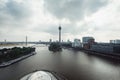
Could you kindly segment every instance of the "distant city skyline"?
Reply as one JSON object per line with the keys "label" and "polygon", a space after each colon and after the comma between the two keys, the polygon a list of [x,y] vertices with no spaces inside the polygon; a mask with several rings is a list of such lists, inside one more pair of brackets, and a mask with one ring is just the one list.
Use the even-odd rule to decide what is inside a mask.
{"label": "distant city skyline", "polygon": [[61,24],[62,30],[62,38],[61,40],[67,41],[68,39],[72,41],[76,38],[81,39],[82,41],[82,37],[87,36],[91,36],[95,38],[95,41],[100,42],[109,42],[109,40],[111,40],[120,39],[120,35],[119,37],[120,31],[120,5],[120,1],[118,0],[0,0],[0,41],[25,41],[25,40],[26,35],[28,37],[28,41],[40,41],[38,40],[45,41],[49,41],[49,39],[53,39],[51,40],[54,41],[58,40],[58,36],[59,34],[58,30],[59,24]]}

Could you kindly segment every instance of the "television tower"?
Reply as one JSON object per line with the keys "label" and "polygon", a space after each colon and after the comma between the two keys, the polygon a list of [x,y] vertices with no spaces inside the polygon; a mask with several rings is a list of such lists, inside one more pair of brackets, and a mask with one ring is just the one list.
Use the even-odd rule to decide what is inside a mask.
{"label": "television tower", "polygon": [[60,25],[59,24],[58,30],[59,28],[59,43],[61,43],[61,29],[62,29]]}

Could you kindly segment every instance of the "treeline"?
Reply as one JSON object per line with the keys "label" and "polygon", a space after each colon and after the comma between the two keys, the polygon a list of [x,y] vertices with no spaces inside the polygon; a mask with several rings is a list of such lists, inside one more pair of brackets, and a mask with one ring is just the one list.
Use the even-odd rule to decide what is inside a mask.
{"label": "treeline", "polygon": [[25,47],[21,48],[19,47],[14,47],[12,48],[8,48],[10,49],[5,48],[0,50],[0,63],[5,61],[9,61],[10,60],[15,59],[24,55],[26,55],[30,53],[35,51],[35,48],[29,47]]}
{"label": "treeline", "polygon": [[62,49],[61,45],[58,43],[56,43],[54,42],[50,44],[49,49],[49,50],[54,52],[59,51],[63,50]]}
{"label": "treeline", "polygon": [[72,43],[62,43],[61,45],[63,46],[61,47],[72,48]]}

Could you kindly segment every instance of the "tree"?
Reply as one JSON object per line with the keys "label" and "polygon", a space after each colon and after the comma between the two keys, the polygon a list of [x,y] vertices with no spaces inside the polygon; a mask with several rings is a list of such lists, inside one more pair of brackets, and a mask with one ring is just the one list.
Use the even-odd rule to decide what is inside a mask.
{"label": "tree", "polygon": [[52,43],[51,43],[49,47],[49,50],[54,52],[59,51],[63,50],[62,49],[60,44],[58,43],[54,43],[56,42]]}

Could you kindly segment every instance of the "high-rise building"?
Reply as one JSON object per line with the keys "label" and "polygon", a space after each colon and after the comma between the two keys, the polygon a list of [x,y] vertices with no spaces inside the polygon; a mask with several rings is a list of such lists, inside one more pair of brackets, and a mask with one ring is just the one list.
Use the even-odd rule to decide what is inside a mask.
{"label": "high-rise building", "polygon": [[82,43],[85,44],[89,42],[90,40],[94,40],[94,38],[92,37],[83,37],[82,39]]}
{"label": "high-rise building", "polygon": [[86,49],[90,49],[91,48],[91,44],[92,46],[95,42],[95,39],[92,37],[84,37],[82,38],[83,48]]}

